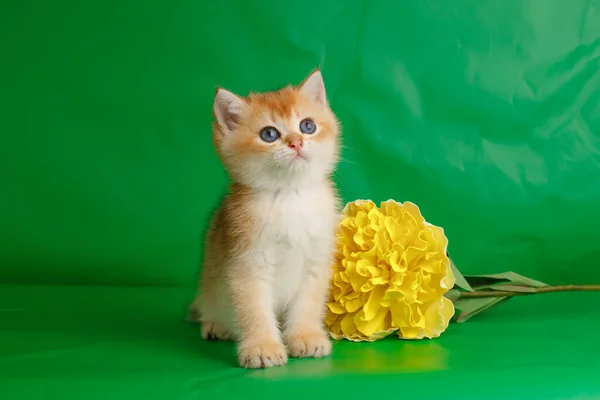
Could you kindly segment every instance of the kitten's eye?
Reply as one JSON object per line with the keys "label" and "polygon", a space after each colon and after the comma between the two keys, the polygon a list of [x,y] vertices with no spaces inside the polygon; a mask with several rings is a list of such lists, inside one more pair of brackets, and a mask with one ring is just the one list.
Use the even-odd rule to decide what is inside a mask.
{"label": "kitten's eye", "polygon": [[280,133],[275,128],[271,127],[266,127],[261,130],[260,134],[260,138],[264,141],[268,143],[271,143],[275,141],[280,137]]}
{"label": "kitten's eye", "polygon": [[311,134],[315,132],[316,128],[316,127],[315,123],[310,119],[309,118],[302,120],[300,123],[300,131],[307,134]]}

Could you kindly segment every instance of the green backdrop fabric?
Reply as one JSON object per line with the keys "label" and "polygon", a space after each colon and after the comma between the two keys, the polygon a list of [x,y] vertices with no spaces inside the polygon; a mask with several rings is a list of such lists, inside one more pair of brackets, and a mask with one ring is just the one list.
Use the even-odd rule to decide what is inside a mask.
{"label": "green backdrop fabric", "polygon": [[429,222],[445,227],[452,256],[465,273],[485,273],[513,269],[549,282],[583,282],[599,277],[598,269],[588,267],[599,255],[600,148],[600,4],[599,0],[457,1],[224,1],[70,1],[46,2],[32,0],[3,6],[2,123],[0,170],[2,174],[1,280],[13,283],[76,283],[187,286],[194,284],[203,222],[224,188],[225,176],[211,146],[209,126],[214,89],[217,84],[243,94],[251,90],[267,90],[301,80],[316,66],[321,64],[332,106],[343,124],[345,149],[337,176],[344,201],[362,198],[416,202]]}
{"label": "green backdrop fabric", "polygon": [[[200,239],[207,218],[226,185],[226,177],[212,149],[210,135],[211,105],[216,84],[241,94],[300,82],[315,66],[321,65],[331,104],[343,124],[344,152],[336,176],[344,201],[359,199],[413,201],[429,222],[445,228],[452,257],[463,274],[484,274],[511,270],[551,284],[600,282],[600,178],[600,0],[326,0],[281,1],[27,0],[0,5],[0,352],[0,398],[92,398],[92,387],[99,390],[97,398],[146,394],[150,398],[195,398],[224,391],[231,381],[239,383],[238,394],[254,389],[270,375],[245,375],[225,361],[212,360],[220,353],[198,339],[197,346],[213,354],[210,362],[195,351],[197,329],[178,322],[194,290],[201,252]],[[492,372],[516,381],[528,371],[558,378],[547,395],[556,398],[577,391],[599,394],[600,364],[585,354],[600,354],[594,329],[600,328],[597,294],[568,294],[515,300],[464,325],[454,326],[435,345],[393,342],[361,344],[342,343],[323,377],[335,376],[331,382],[307,390],[314,395],[344,390],[351,380],[339,366],[347,362],[358,368],[369,353],[379,366],[397,363],[385,355],[402,348],[418,359],[420,346],[438,346],[452,360],[450,371],[410,375],[417,382],[433,379],[460,380],[470,374],[492,386]],[[371,382],[366,368],[352,386],[362,394],[399,380],[404,370],[387,370]],[[284,368],[279,387],[296,388],[305,379]],[[474,356],[495,347],[487,370]],[[522,393],[533,393],[540,383],[532,377]],[[560,350],[569,335],[579,335],[579,340]],[[577,354],[566,367],[562,363],[567,353]],[[219,344],[225,353],[231,355],[233,346]]]}

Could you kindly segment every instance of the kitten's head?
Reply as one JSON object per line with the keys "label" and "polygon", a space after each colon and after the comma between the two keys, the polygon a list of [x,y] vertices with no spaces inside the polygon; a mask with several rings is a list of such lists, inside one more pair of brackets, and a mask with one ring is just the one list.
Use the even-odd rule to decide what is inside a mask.
{"label": "kitten's head", "polygon": [[299,185],[321,180],[332,172],[337,162],[339,129],[337,120],[329,107],[321,72],[315,69],[299,86],[288,86],[276,91],[264,93],[251,93],[246,97],[238,96],[220,87],[215,94],[213,110],[214,117],[213,130],[213,140],[216,150],[233,181],[254,187],[265,188],[275,188]]}

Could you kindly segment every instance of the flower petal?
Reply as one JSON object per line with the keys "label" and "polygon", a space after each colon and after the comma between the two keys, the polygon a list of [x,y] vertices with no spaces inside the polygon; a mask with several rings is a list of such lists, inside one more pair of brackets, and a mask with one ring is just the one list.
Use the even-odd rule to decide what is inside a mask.
{"label": "flower petal", "polygon": [[342,320],[341,321],[341,330],[343,334],[348,335],[352,335],[356,333],[356,326],[354,322],[353,314],[346,314]]}
{"label": "flower petal", "polygon": [[371,292],[368,300],[365,304],[363,308],[364,314],[364,318],[367,320],[372,320],[381,308],[381,301],[383,298],[385,292],[383,288],[376,288]]}
{"label": "flower petal", "polygon": [[447,328],[451,319],[454,315],[455,311],[453,303],[448,298],[442,297],[436,301],[431,303],[425,313],[425,317],[426,325],[424,330],[427,337],[432,338],[439,337],[443,331]]}
{"label": "flower petal", "polygon": [[387,329],[384,325],[385,318],[388,312],[388,309],[380,308],[373,318],[366,320],[365,317],[364,312],[357,313],[354,319],[357,329],[366,336],[369,337],[375,333]]}
{"label": "flower petal", "polygon": [[416,327],[409,326],[405,327],[401,327],[399,332],[399,336],[404,339],[421,339],[424,337],[424,333],[423,329]]}
{"label": "flower petal", "polygon": [[363,300],[359,297],[346,302],[344,303],[347,312],[349,313],[353,313],[360,309],[363,305]]}
{"label": "flower petal", "polygon": [[330,311],[335,314],[343,314],[347,311],[338,303],[333,303],[329,302],[331,303],[327,303],[327,305]]}

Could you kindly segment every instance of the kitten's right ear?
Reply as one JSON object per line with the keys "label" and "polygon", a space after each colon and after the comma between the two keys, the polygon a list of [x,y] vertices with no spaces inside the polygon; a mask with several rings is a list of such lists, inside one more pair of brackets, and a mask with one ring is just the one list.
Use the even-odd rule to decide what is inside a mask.
{"label": "kitten's right ear", "polygon": [[224,133],[229,133],[238,125],[241,120],[246,103],[242,98],[225,89],[219,87],[216,91],[214,99],[213,109],[214,115],[219,125],[224,131]]}

